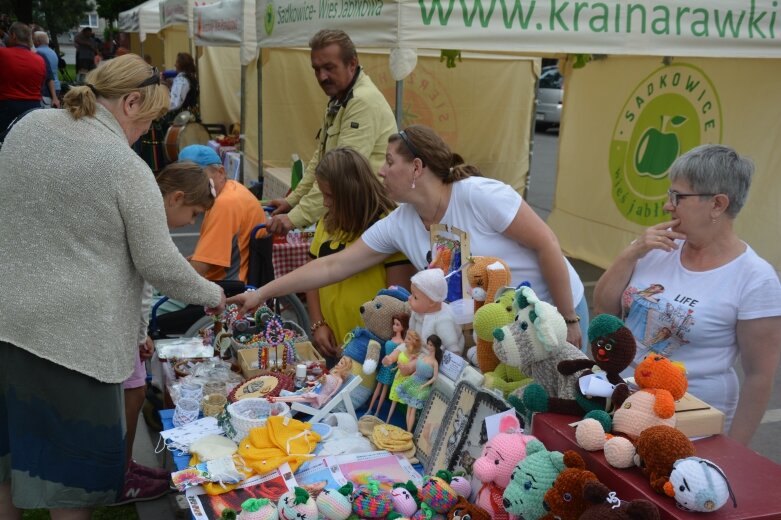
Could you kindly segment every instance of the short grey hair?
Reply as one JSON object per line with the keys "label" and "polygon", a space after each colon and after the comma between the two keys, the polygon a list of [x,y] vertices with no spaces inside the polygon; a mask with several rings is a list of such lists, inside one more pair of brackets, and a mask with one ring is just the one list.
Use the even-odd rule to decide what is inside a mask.
{"label": "short grey hair", "polygon": [[726,213],[730,218],[735,218],[744,205],[747,198],[755,165],[752,160],[741,156],[732,148],[724,145],[714,144],[705,144],[692,149],[677,159],[670,168],[670,180],[674,182],[679,180],[688,183],[692,188],[693,192],[702,193],[724,194],[729,198],[729,203]]}
{"label": "short grey hair", "polygon": [[49,38],[47,33],[43,31],[37,31],[33,33],[33,42],[35,46],[45,45],[49,45]]}
{"label": "short grey hair", "polygon": [[25,44],[29,46],[32,44],[31,35],[31,30],[29,26],[21,22],[15,22],[9,27],[8,33],[15,36],[18,43],[21,44]]}

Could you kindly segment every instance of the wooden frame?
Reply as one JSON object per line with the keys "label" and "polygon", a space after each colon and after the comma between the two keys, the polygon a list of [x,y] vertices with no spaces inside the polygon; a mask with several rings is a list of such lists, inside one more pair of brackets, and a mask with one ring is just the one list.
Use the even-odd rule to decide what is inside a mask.
{"label": "wooden frame", "polygon": [[[443,269],[446,275],[455,270],[463,268],[471,254],[468,234],[464,231],[452,226],[444,224],[435,224],[430,227],[431,262],[437,257],[436,250],[438,245],[452,249],[456,243],[460,251],[460,263],[456,266],[451,264],[449,270]],[[461,295],[457,298],[451,298],[452,294],[452,289],[450,284],[448,284],[448,301],[454,301],[464,297],[469,294],[469,284],[467,278],[463,272],[459,275],[453,275],[456,277],[460,276],[461,282]]]}
{"label": "wooden frame", "polygon": [[448,407],[449,400],[439,389],[433,389],[417,423],[414,433],[414,441],[416,449],[416,456],[422,465],[426,466],[436,445],[446,412]]}
{"label": "wooden frame", "polygon": [[433,474],[442,469],[449,469],[448,464],[452,454],[458,446],[467,428],[470,415],[479,391],[476,387],[462,380],[457,386],[454,395],[450,401],[432,454],[424,468],[425,474]]}

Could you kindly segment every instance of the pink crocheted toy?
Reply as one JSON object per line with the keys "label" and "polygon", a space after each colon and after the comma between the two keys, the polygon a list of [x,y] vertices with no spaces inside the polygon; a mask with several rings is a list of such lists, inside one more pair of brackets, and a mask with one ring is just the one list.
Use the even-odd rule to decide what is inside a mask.
{"label": "pink crocheted toy", "polygon": [[238,515],[237,520],[276,520],[279,518],[278,514],[277,507],[273,502],[268,499],[262,498],[258,499],[252,498],[246,500],[241,504],[242,510]]}
{"label": "pink crocheted toy", "polygon": [[318,520],[318,509],[315,501],[304,488],[299,487],[295,487],[294,491],[285,493],[278,501],[278,512],[280,520]]}
{"label": "pink crocheted toy", "polygon": [[316,500],[316,504],[321,517],[327,520],[346,520],[352,514],[352,500],[353,484],[349,482],[338,489],[325,489],[321,491]]}

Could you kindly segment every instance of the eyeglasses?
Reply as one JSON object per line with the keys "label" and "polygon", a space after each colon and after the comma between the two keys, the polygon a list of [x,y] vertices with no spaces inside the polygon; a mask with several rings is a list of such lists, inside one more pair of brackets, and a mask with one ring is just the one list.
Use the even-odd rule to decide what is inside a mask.
{"label": "eyeglasses", "polygon": [[153,85],[160,85],[160,75],[158,70],[156,67],[152,67],[152,76],[142,82],[137,88],[141,88]]}
{"label": "eyeglasses", "polygon": [[668,189],[667,194],[668,194],[668,198],[671,203],[673,207],[677,207],[680,199],[687,197],[697,196],[704,197],[712,197],[718,194],[712,193],[680,193],[674,190]]}
{"label": "eyeglasses", "polygon": [[407,147],[412,154],[414,158],[422,159],[416,147],[412,143],[409,138],[407,134],[404,130],[399,131],[399,135],[404,142]]}

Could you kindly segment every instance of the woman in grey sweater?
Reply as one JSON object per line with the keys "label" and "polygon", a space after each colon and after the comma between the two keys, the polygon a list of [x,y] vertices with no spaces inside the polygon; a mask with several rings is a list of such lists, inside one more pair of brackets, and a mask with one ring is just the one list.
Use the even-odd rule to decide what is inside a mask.
{"label": "woman in grey sweater", "polygon": [[129,147],[167,110],[170,98],[157,73],[138,56],[127,55],[111,61],[89,73],[87,86],[75,87],[65,96],[66,110],[37,110],[25,116],[10,132],[0,153],[0,339],[0,517],[15,517],[19,508],[47,508],[54,518],[89,518],[90,507],[115,502],[124,477],[124,420],[121,382],[131,374],[138,351],[137,328],[143,279],[173,298],[221,310],[225,302],[221,288],[198,275],[173,244],[167,227],[162,197],[148,166]]}

